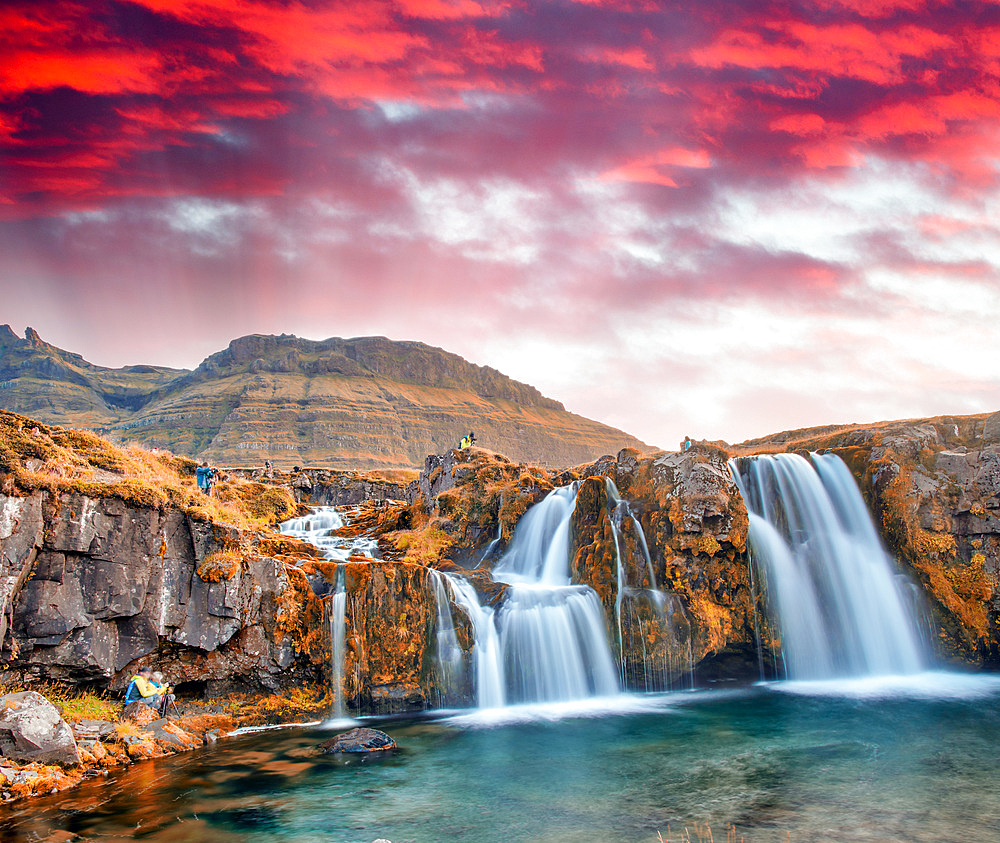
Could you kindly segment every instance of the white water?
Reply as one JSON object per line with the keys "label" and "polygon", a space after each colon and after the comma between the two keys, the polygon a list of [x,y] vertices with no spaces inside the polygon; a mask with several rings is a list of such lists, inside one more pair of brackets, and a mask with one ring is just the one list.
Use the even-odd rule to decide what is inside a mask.
{"label": "white water", "polygon": [[343,672],[346,631],[346,593],[344,572],[342,566],[338,566],[336,591],[330,599],[328,606],[331,647],[331,692],[333,700],[332,717],[340,721],[344,716]]}
{"label": "white water", "polygon": [[330,532],[345,526],[344,517],[333,506],[316,507],[307,515],[291,519],[278,525],[280,532],[312,544],[322,551],[326,559],[332,561],[345,561],[351,556],[359,556],[377,558],[377,541],[367,537],[357,537],[349,538],[330,535]]}
{"label": "white water", "polygon": [[907,586],[881,544],[853,477],[837,456],[812,454],[812,463],[797,454],[780,454],[743,460],[741,473],[735,462],[730,465],[750,513],[750,544],[780,630],[783,656],[789,679],[818,679],[917,673],[923,669],[924,654],[905,594]]}
{"label": "white water", "polygon": [[516,529],[510,545],[493,572],[493,578],[509,584],[507,598],[497,617],[505,678],[506,700],[511,703],[560,702],[621,693],[617,666],[611,654],[602,606],[596,593],[587,586],[570,584],[570,523],[576,502],[577,484],[556,489],[528,511]]}
{"label": "white water", "polygon": [[[331,531],[345,526],[344,517],[333,506],[316,507],[307,515],[291,519],[278,525],[280,532],[311,544],[318,548],[329,561],[344,562],[351,558],[365,557],[372,558],[377,554],[377,542],[367,537],[348,538],[330,535]],[[335,591],[325,601],[331,646],[330,663],[330,684],[333,703],[331,713],[332,723],[346,725],[354,722],[345,717],[343,685],[346,638],[346,617],[347,599],[344,568],[338,564]]]}
{"label": "white water", "polygon": [[493,609],[481,606],[474,588],[468,581],[453,575],[443,574],[452,589],[456,603],[465,611],[473,626],[474,640],[473,657],[474,683],[477,705],[481,708],[496,708],[504,706],[506,701],[505,677],[499,639]]}

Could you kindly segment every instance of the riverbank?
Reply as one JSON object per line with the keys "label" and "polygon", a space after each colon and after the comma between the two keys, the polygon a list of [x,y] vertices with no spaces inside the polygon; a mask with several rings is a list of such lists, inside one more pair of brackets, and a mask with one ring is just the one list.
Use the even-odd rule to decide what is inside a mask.
{"label": "riverbank", "polygon": [[65,764],[15,760],[6,756],[0,760],[0,801],[7,802],[65,791],[87,781],[145,761],[185,753],[226,739],[239,729],[255,726],[322,721],[330,709],[331,701],[327,691],[320,687],[305,687],[283,695],[234,694],[215,700],[180,700],[166,718],[160,718],[154,710],[142,707],[136,714],[124,712],[122,704],[93,694],[67,694],[59,689],[49,689],[49,696],[71,732],[80,763]]}

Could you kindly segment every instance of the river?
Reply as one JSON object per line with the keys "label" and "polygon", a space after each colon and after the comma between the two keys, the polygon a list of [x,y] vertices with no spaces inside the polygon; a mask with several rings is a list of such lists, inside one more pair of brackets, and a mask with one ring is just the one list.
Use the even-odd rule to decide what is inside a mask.
{"label": "river", "polygon": [[839,840],[995,841],[1000,824],[1000,677],[931,673],[899,679],[764,684],[740,688],[588,700],[581,703],[363,720],[395,737],[401,749],[390,757],[349,764],[329,756],[308,756],[308,750],[344,727],[298,726],[237,735],[196,753],[142,763],[68,792],[0,807],[0,829],[5,839],[44,840],[55,832],[70,832],[84,839],[141,839],[159,841],[394,841],[654,841],[707,840],[706,825],[715,841]]}

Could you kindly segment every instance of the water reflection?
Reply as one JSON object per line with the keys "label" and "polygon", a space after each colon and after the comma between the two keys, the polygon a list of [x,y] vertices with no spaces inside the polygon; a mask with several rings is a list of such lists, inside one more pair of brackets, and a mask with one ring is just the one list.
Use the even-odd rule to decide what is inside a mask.
{"label": "water reflection", "polygon": [[1000,736],[997,683],[984,680],[966,694],[933,699],[900,693],[876,698],[785,693],[766,686],[727,693],[679,694],[657,699],[655,708],[616,716],[529,720],[493,726],[442,720],[382,720],[374,724],[393,735],[403,749],[392,756],[353,766],[309,752],[332,733],[312,725],[241,735],[195,753],[146,763],[66,793],[0,808],[0,831],[5,839],[43,840],[56,830],[102,840],[139,838],[160,841],[338,841],[525,840],[540,841],[655,840],[657,831],[679,833],[696,822],[709,824],[720,840],[732,823],[747,841],[830,839],[987,840],[1000,825],[1000,766],[994,755]]}

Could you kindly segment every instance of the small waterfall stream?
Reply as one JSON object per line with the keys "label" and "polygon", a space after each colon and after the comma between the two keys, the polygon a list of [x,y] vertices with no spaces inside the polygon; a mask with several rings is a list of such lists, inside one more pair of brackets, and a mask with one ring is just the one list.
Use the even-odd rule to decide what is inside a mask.
{"label": "small waterfall stream", "polygon": [[732,461],[731,470],[749,509],[752,555],[780,629],[783,656],[789,679],[807,679],[915,673],[924,668],[924,651],[905,597],[906,584],[882,546],[856,484],[845,464],[835,455],[813,454],[811,462],[798,454],[779,454]]}
{"label": "small waterfall stream", "polygon": [[[345,562],[351,557],[374,557],[377,553],[377,542],[367,537],[346,538],[329,534],[345,525],[345,518],[334,507],[322,506],[313,509],[309,514],[291,519],[279,525],[280,532],[311,544],[318,548],[328,561]],[[345,719],[345,710],[343,688],[347,598],[344,567],[340,564],[337,569],[335,589],[325,603],[331,644],[330,665],[330,683],[333,702],[330,716],[335,720]]]}

